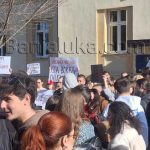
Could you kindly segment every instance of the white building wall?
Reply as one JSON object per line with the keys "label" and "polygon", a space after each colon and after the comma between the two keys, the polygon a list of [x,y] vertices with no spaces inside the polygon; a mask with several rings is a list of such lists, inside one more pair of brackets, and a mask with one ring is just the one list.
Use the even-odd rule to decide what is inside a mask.
{"label": "white building wall", "polygon": [[[91,69],[90,65],[95,64],[96,64],[96,54],[92,54],[90,53],[95,53],[96,47],[96,6],[95,4],[96,0],[67,0],[63,6],[59,7],[58,12],[58,28],[59,46],[59,50],[60,50],[62,54],[59,54],[60,58],[61,56],[70,57],[78,57],[79,61],[80,74],[81,73],[88,75],[91,73]],[[72,54],[66,54],[64,51],[64,41],[66,44],[66,50],[68,53],[71,52],[71,41],[72,43]],[[82,50],[83,50],[85,54],[83,54]],[[77,41],[77,47],[76,44],[76,39]]]}
{"label": "white building wall", "polygon": [[26,71],[26,59],[27,47],[26,36],[26,32],[24,32],[26,31],[22,32],[13,37],[6,45],[7,45],[6,55],[11,56],[11,68],[14,70],[22,70]]}

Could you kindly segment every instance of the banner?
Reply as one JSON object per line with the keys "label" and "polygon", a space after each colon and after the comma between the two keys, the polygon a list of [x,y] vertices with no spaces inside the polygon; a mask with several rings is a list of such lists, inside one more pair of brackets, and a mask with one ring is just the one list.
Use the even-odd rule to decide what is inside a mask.
{"label": "banner", "polygon": [[76,75],[77,77],[78,73],[78,58],[71,58],[55,57],[50,57],[50,62],[49,77],[49,81],[51,80],[55,82],[58,82],[58,80],[60,76],[64,76],[67,73],[72,73]]}
{"label": "banner", "polygon": [[10,70],[11,58],[10,56],[0,56],[0,74],[10,74]]}
{"label": "banner", "polygon": [[32,64],[27,64],[27,72],[29,75],[33,75],[40,74],[40,63],[30,63]]}

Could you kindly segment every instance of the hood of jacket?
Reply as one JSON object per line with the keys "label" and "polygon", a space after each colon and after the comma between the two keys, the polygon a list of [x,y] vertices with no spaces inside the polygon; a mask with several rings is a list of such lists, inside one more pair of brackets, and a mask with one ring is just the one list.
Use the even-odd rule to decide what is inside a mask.
{"label": "hood of jacket", "polygon": [[76,77],[73,73],[69,73],[65,74],[65,75],[63,79],[63,86],[64,90],[71,88],[73,88],[77,86],[78,84]]}
{"label": "hood of jacket", "polygon": [[136,115],[137,112],[144,111],[141,105],[141,98],[137,96],[127,95],[125,96],[119,96],[116,100],[116,101],[120,101],[126,103],[128,105],[135,115]]}

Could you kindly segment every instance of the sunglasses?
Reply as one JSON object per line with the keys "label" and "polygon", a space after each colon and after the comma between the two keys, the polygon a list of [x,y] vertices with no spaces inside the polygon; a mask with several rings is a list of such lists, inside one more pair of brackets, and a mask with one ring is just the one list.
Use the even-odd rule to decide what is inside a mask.
{"label": "sunglasses", "polygon": [[8,84],[11,85],[15,85],[19,84],[26,90],[27,90],[23,83],[16,77],[13,77],[8,79]]}

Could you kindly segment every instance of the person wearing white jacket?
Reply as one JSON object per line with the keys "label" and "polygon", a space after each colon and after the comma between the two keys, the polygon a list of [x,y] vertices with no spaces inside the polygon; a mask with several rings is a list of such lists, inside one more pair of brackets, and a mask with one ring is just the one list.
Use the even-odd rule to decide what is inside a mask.
{"label": "person wearing white jacket", "polygon": [[[114,85],[119,95],[117,99],[114,101],[120,101],[125,103],[129,106],[133,113],[139,120],[141,127],[140,133],[143,137],[147,147],[148,145],[148,126],[145,114],[143,109],[140,103],[141,103],[141,98],[137,96],[130,95],[130,81],[126,78],[121,78],[117,80]],[[107,117],[109,108],[109,106],[108,106],[104,113],[104,116]]]}
{"label": "person wearing white jacket", "polygon": [[110,125],[109,133],[111,138],[111,141],[108,146],[108,150],[146,150],[146,146],[143,138],[140,134],[140,123],[138,119],[134,116],[132,111],[128,105],[123,102],[117,101],[116,101],[111,104],[110,105],[108,116],[108,120]]}
{"label": "person wearing white jacket", "polygon": [[116,100],[116,101],[120,101],[126,103],[130,108],[135,116],[138,118],[141,125],[141,132],[140,132],[142,135],[145,141],[147,147],[148,145],[148,126],[145,114],[143,109],[140,103],[141,102],[141,98],[136,96],[128,95],[120,95]]}

